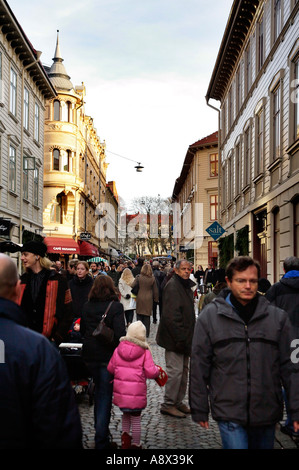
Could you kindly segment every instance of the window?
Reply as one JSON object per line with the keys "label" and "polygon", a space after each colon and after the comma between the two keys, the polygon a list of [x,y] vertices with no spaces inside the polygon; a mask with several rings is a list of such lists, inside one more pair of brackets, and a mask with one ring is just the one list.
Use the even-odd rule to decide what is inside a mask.
{"label": "window", "polygon": [[241,183],[240,185],[241,177],[241,161],[240,163],[241,155],[241,145],[239,140],[235,148],[235,196],[236,196],[240,193],[240,189]]}
{"label": "window", "polygon": [[11,113],[15,116],[16,116],[16,110],[17,96],[16,98],[17,90],[17,75],[15,71],[11,68],[10,77],[10,107],[9,109]]}
{"label": "window", "polygon": [[274,238],[274,258],[273,262],[274,266],[274,282],[275,282],[279,281],[280,273],[280,213],[279,208],[275,208],[273,212],[273,216]]}
{"label": "window", "polygon": [[264,40],[264,18],[262,14],[257,24],[257,38],[258,42],[257,47],[257,67],[258,71],[261,69],[264,63],[265,56],[265,52],[264,47],[265,49]]}
{"label": "window", "polygon": [[62,154],[62,171],[70,172],[71,170],[71,152],[72,151],[68,150]]}
{"label": "window", "polygon": [[53,104],[54,112],[54,119],[55,121],[59,121],[60,119],[60,101],[58,100],[54,100],[54,106]]}
{"label": "window", "polygon": [[245,78],[246,94],[248,94],[252,84],[252,68],[251,55],[251,51],[250,42],[247,46],[245,53],[245,63],[246,71]]}
{"label": "window", "polygon": [[232,203],[233,185],[232,179],[233,165],[233,152],[231,152],[230,156],[228,159],[228,173],[227,177],[228,193],[228,204]]}
{"label": "window", "polygon": [[58,149],[54,149],[53,152],[53,170],[58,171],[59,171],[60,167],[59,162],[60,164],[60,151]]}
{"label": "window", "polygon": [[24,121],[23,126],[24,124],[24,129],[29,130],[29,92],[27,88],[25,86],[24,91]]}
{"label": "window", "polygon": [[212,221],[217,220],[218,210],[218,195],[213,195],[211,196],[210,197],[210,220]]}
{"label": "window", "polygon": [[210,177],[217,177],[218,175],[218,155],[217,153],[215,154],[211,154],[210,157]]}
{"label": "window", "polygon": [[53,223],[62,223],[61,219],[62,217],[62,199],[61,195],[57,195],[56,200],[54,204],[52,204],[50,216],[50,222]]}
{"label": "window", "polygon": [[264,108],[262,107],[259,111],[256,116],[256,149],[255,168],[255,172],[256,176],[262,173],[263,173],[264,169]]}
{"label": "window", "polygon": [[33,175],[33,204],[36,206],[38,206],[39,200],[38,194],[39,190],[39,170],[37,169],[35,169]]}
{"label": "window", "polygon": [[16,149],[12,146],[10,144],[9,151],[9,182],[8,189],[11,191],[16,192]]}
{"label": "window", "polygon": [[229,125],[228,131],[229,131],[232,125],[233,121],[233,97],[232,95],[233,91],[231,86],[228,96],[228,127]]}
{"label": "window", "polygon": [[68,120],[68,122],[72,122],[73,121],[72,116],[72,103],[70,102],[65,103],[67,104]]}
{"label": "window", "polygon": [[37,143],[38,142],[39,142],[40,124],[40,109],[38,104],[36,102],[35,105],[35,124],[34,133],[34,137]]}
{"label": "window", "polygon": [[274,0],[274,42],[277,39],[281,31],[281,23],[282,17],[281,4],[281,0]]}
{"label": "window", "polygon": [[280,93],[280,86],[279,86],[274,90],[273,95],[273,159],[276,159],[280,157],[281,140],[280,123],[280,118],[281,120],[280,113],[280,104],[281,100]]}
{"label": "window", "polygon": [[250,126],[248,126],[244,134],[244,187],[250,185],[251,177],[251,130]]}
{"label": "window", "polygon": [[237,111],[238,113],[240,109],[242,104],[242,81],[240,65],[239,67],[236,74],[236,101]]}
{"label": "window", "polygon": [[23,178],[23,197],[24,199],[28,199],[28,194],[29,180],[28,165],[28,161],[26,157],[24,157],[24,161]]}
{"label": "window", "polygon": [[293,213],[294,227],[293,225],[294,233],[294,256],[298,257],[299,255],[299,196],[298,196],[294,199],[293,204]]}

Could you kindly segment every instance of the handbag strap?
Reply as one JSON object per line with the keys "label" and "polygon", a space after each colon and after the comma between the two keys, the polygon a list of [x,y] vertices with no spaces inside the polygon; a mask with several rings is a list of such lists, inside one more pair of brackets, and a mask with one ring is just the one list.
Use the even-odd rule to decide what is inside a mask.
{"label": "handbag strap", "polygon": [[103,322],[106,317],[113,302],[114,301],[111,301],[108,306],[106,310],[101,319],[101,322]]}

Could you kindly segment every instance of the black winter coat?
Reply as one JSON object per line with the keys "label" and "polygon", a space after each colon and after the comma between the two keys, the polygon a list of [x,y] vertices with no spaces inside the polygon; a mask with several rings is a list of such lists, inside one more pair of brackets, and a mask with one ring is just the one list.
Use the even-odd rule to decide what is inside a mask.
{"label": "black winter coat", "polygon": [[93,284],[93,278],[89,275],[86,276],[84,280],[80,280],[76,274],[70,282],[69,280],[69,285],[71,292],[73,308],[74,317],[77,318],[81,317],[83,306],[88,300],[88,296],[90,291]]}
{"label": "black winter coat", "polygon": [[178,275],[174,274],[164,287],[162,297],[162,313],[156,337],[157,344],[167,350],[190,356],[193,333],[195,322],[194,299],[194,295],[191,288],[196,284],[189,279],[184,284]]}
{"label": "black winter coat", "polygon": [[76,450],[82,448],[82,432],[79,413],[64,362],[57,350],[48,339],[26,327],[26,317],[22,310],[13,302],[0,297],[0,343],[5,345],[5,357],[0,366],[0,449],[72,449]]}
{"label": "black winter coat", "polygon": [[114,330],[115,340],[113,344],[109,345],[102,344],[98,338],[92,336],[92,333],[97,326],[106,310],[110,302],[110,301],[101,302],[97,301],[89,301],[84,305],[80,325],[80,330],[83,337],[82,357],[86,363],[90,363],[107,364],[112,356],[114,349],[119,345],[119,338],[126,335],[124,311],[123,305],[116,299],[111,306],[104,323]]}
{"label": "black winter coat", "polygon": [[298,333],[299,329],[299,271],[298,273],[298,277],[286,278],[283,277],[280,281],[271,286],[265,295],[266,298],[273,304],[281,308],[287,312],[289,316],[292,325],[295,329],[295,332]]}

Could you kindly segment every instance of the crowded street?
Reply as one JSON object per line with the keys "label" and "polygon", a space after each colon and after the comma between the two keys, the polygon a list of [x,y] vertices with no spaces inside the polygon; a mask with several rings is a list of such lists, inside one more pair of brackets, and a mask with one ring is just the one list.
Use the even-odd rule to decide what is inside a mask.
{"label": "crowded street", "polygon": [[[160,413],[160,405],[163,400],[164,389],[158,386],[156,382],[152,380],[148,380],[148,403],[146,408],[142,414],[142,432],[141,439],[144,449],[155,450],[173,450],[175,449],[186,450],[222,449],[220,434],[216,422],[210,418],[209,423],[210,427],[207,431],[193,422],[190,415],[183,419],[174,418],[170,416],[165,416]],[[94,449],[94,429],[93,406],[90,406],[88,396],[81,396],[77,399],[79,407],[83,430],[83,445],[84,449]],[[114,442],[121,448],[121,418],[122,414],[118,407],[113,406],[110,426],[110,430]],[[149,341],[150,346],[153,356],[155,362],[165,368],[164,354],[164,350],[158,346],[155,340],[158,324],[151,324],[151,331]],[[275,449],[297,449],[296,445],[291,438],[281,433],[277,424]]]}

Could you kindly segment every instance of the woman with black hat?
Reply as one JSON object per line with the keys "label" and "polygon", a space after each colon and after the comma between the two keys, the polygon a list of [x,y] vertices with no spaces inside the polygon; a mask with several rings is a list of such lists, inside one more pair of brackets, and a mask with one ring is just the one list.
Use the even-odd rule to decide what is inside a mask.
{"label": "woman with black hat", "polygon": [[24,244],[21,250],[22,254],[21,259],[26,271],[21,277],[21,290],[19,303],[26,314],[29,328],[42,334],[58,345],[63,341],[66,336],[73,319],[72,302],[70,291],[66,279],[54,270],[50,269],[51,261],[46,257],[47,247],[43,242],[31,241]]}

